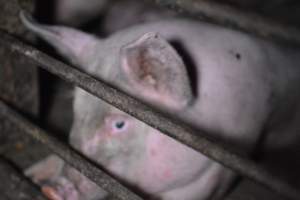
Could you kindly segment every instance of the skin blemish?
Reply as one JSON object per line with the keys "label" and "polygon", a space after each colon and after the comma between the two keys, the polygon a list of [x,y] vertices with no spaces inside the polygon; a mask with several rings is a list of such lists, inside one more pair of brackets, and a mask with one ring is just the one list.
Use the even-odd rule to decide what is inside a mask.
{"label": "skin blemish", "polygon": [[232,50],[231,50],[228,52],[236,58],[236,60],[241,60],[242,57],[241,54]]}
{"label": "skin blemish", "polygon": [[150,152],[151,156],[155,157],[157,155],[157,151],[155,149],[151,149]]}

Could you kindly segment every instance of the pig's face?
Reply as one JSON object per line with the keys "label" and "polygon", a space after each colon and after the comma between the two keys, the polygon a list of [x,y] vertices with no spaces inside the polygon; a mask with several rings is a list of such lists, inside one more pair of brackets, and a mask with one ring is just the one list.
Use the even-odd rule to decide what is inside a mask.
{"label": "pig's face", "polygon": [[205,157],[188,148],[165,135],[104,102],[80,89],[76,89],[74,108],[75,119],[70,137],[70,141],[73,146],[93,160],[117,176],[149,193],[156,193],[171,189],[180,185],[184,185],[190,182],[207,168],[211,164]]}
{"label": "pig's face", "polygon": [[145,147],[145,143],[149,128],[144,124],[93,96],[80,89],[77,89],[75,97],[74,108],[74,113],[75,119],[70,139],[72,144],[81,151],[99,163],[108,166],[112,165],[119,160],[127,160],[128,163],[131,160],[140,160],[140,157]]}
{"label": "pig's face", "polygon": [[[196,167],[187,173],[193,175],[188,177],[184,171],[189,168],[188,163],[198,161],[203,158],[190,149],[153,129],[143,123],[112,107],[95,97],[77,88],[75,96],[74,109],[75,120],[70,138],[71,144],[97,162],[118,176],[134,185],[141,186],[151,192],[155,192],[162,191],[170,187],[174,182],[179,183],[185,183],[189,181],[198,173],[201,167]],[[153,33],[148,33],[133,41],[130,41],[112,50],[109,48],[105,49],[110,53],[110,57],[101,56],[97,57],[98,59],[90,69],[95,76],[102,77],[124,90],[158,106],[178,110],[184,108],[189,102],[191,98],[191,91],[185,67],[180,57],[167,41],[166,41],[158,35]],[[105,69],[100,67],[105,65]]]}

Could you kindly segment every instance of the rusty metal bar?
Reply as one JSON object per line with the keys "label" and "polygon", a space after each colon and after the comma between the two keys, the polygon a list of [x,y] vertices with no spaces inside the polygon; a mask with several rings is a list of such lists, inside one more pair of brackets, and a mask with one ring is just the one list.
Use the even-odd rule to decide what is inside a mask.
{"label": "rusty metal bar", "polygon": [[0,115],[4,116],[13,123],[19,128],[43,144],[47,145],[47,147],[63,159],[69,164],[78,170],[84,175],[94,182],[102,188],[110,193],[114,198],[110,199],[131,200],[142,200],[142,198],[130,191],[125,187],[119,183],[109,175],[104,172],[98,167],[90,161],[63,143],[41,129],[34,125],[15,111],[9,107],[4,103],[0,100]]}
{"label": "rusty metal bar", "polygon": [[[41,65],[41,67],[69,82],[70,82],[107,102],[125,112],[155,128],[161,131],[167,135],[183,143],[201,153],[246,177],[251,179],[289,199],[298,200],[300,199],[299,191],[291,187],[287,184],[269,174],[266,170],[263,169],[253,162],[235,154],[210,141],[206,136],[210,135],[203,131],[195,133],[195,132],[169,119],[146,105],[100,81],[97,80],[88,75],[81,72],[59,61],[32,47],[21,42],[3,31],[0,31],[0,44],[4,45],[12,50],[24,55]],[[93,174],[87,173],[90,177]],[[51,145],[55,146],[53,142]]]}
{"label": "rusty metal bar", "polygon": [[270,19],[268,19],[257,14],[245,11],[238,10],[228,5],[218,3],[208,0],[150,0],[157,4],[164,7],[170,8],[180,13],[195,17],[202,20],[204,19],[217,24],[236,29],[268,39],[272,39],[278,41],[283,41],[291,43],[289,44],[300,46],[300,30],[294,27],[276,23]]}

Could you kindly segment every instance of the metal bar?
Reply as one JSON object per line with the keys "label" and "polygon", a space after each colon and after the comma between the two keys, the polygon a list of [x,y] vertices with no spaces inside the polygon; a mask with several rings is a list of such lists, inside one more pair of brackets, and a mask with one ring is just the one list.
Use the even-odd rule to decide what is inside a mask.
{"label": "metal bar", "polygon": [[46,200],[46,199],[42,193],[19,171],[9,162],[5,159],[1,157],[0,160],[0,179],[2,180],[6,180],[0,183],[0,189],[1,199],[9,199],[28,200],[33,200],[31,199],[40,200]]}
{"label": "metal bar", "polygon": [[2,31],[0,31],[0,43],[10,48],[10,49],[26,56],[30,59],[40,64],[42,68],[43,68],[67,81],[68,81],[96,96],[102,99],[108,103],[129,114],[138,119],[159,130],[169,136],[181,142],[212,159],[255,181],[285,197],[296,200],[300,199],[299,191],[291,187],[287,184],[276,178],[271,175],[266,171],[253,162],[228,151],[207,139],[208,133],[204,131],[198,132],[196,133],[179,124],[175,121],[169,119],[146,105],[100,81],[97,80],[88,75],[81,72],[61,62],[56,60],[37,49],[23,43]]}
{"label": "metal bar", "polygon": [[0,100],[0,115],[7,118],[19,128],[43,144],[47,145],[47,147],[63,159],[69,164],[78,170],[84,175],[93,181],[102,188],[110,193],[114,197],[121,200],[143,200],[139,196],[134,193],[130,191],[125,187],[119,183],[109,175],[104,172],[98,167],[90,161],[83,156],[78,153],[74,150],[41,129],[34,125],[15,111],[9,107],[4,103]]}
{"label": "metal bar", "polygon": [[263,37],[263,38],[272,39],[279,41],[285,41],[291,43],[289,44],[300,46],[300,30],[294,27],[290,26],[286,26],[282,24],[276,23],[270,19],[265,18],[257,14],[245,11],[238,10],[230,6],[210,1],[211,0],[150,0],[161,6],[165,7],[170,8],[180,13],[183,13],[197,18],[202,20],[205,19],[223,26],[230,27],[252,34]]}

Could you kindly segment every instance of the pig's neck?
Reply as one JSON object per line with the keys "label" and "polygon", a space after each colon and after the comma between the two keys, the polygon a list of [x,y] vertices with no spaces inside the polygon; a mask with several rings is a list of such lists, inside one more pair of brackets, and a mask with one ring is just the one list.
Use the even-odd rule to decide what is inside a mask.
{"label": "pig's neck", "polygon": [[263,131],[269,131],[273,125],[283,124],[288,127],[291,121],[287,116],[291,116],[300,105],[300,97],[297,86],[300,84],[300,70],[299,66],[300,62],[300,53],[292,49],[282,49],[275,47],[268,43],[262,43],[262,49],[267,59],[262,65],[252,66],[247,66],[238,70],[231,70],[230,66],[225,68],[214,65],[207,67],[203,66],[201,69],[201,78],[198,90],[198,99],[195,104],[179,115],[180,119],[197,128],[207,130],[212,132],[212,136],[224,142],[225,141],[237,151],[251,152]]}

